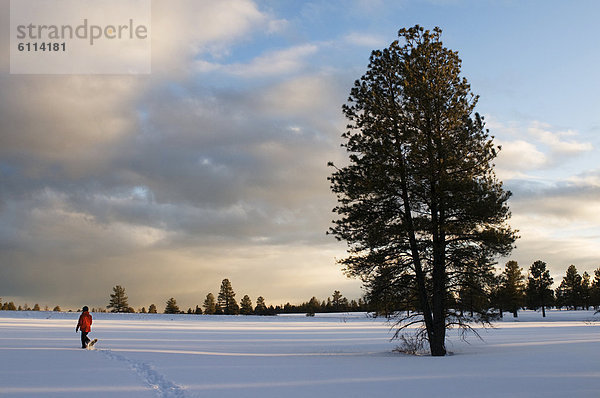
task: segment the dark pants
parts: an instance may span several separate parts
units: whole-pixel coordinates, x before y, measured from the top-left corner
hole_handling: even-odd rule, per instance
[[[81,331],[81,336],[82,348],[86,348],[88,343],[90,342],[90,340],[87,336],[89,332],[87,332]]]

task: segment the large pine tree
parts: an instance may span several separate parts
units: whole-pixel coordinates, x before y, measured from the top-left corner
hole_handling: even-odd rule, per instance
[[[212,293],[208,293],[203,303],[204,313],[210,315],[215,314],[216,310],[216,303],[214,295]]]
[[[219,294],[217,300],[219,306],[222,310],[225,315],[235,315],[239,314],[239,307],[235,299],[235,293],[232,287],[231,283],[228,279],[224,279],[222,282]]]
[[[113,292],[110,296],[110,300],[107,308],[111,309],[111,312],[129,312],[128,298],[125,292],[125,288],[119,285],[113,286]]]
[[[542,317],[546,317],[545,308],[550,304],[553,297],[553,291],[550,289],[553,283],[553,279],[546,267],[546,263],[540,260],[536,260],[530,267],[526,290],[528,306],[533,309],[542,308]]]
[[[164,313],[167,314],[176,314],[180,313],[180,310],[175,299],[173,298],[169,298],[171,299],[167,300],[165,309]]]
[[[582,305],[582,276],[579,274],[575,265],[570,265],[568,268],[564,277],[556,291],[557,306],[564,306],[572,309],[576,309]]]
[[[332,295],[331,303],[333,311],[341,311],[342,309],[342,301],[343,297],[340,291],[339,290],[335,290]]]
[[[502,283],[501,290],[501,299],[505,308],[511,312],[515,318],[518,317],[518,310],[523,306],[524,300],[525,286],[524,282],[526,277],[522,273],[522,268],[520,268],[517,261],[511,260],[506,263],[501,279]]]
[[[349,243],[349,256],[341,262],[347,273],[369,282],[378,275],[386,275],[398,289],[413,291],[416,298],[416,311],[399,319],[399,329],[415,323],[424,323],[422,336],[428,340],[431,354],[435,356],[445,355],[446,328],[454,324],[469,328],[468,320],[487,320],[486,312],[480,312],[473,318],[467,319],[451,309],[448,298],[457,294],[468,273],[478,273],[481,264],[490,265],[495,256],[509,254],[516,236],[506,223],[510,215],[507,202],[510,195],[494,175],[492,163],[497,151],[484,126],[483,118],[474,112],[478,98],[472,94],[467,80],[460,76],[461,62],[457,53],[443,46],[439,27],[431,31],[416,26],[399,32],[400,39],[385,49],[373,51],[366,74],[356,82],[343,109],[349,123],[344,145],[349,154],[350,165],[337,169],[330,178],[332,191],[338,196],[338,205],[334,210],[339,216],[329,232]],[[377,272],[381,267],[389,268],[392,272]],[[469,259],[486,259],[475,263]]]
[[[260,296],[257,299],[256,304],[256,308],[255,306],[254,313],[257,315],[266,315],[267,313],[267,308],[264,297]]]
[[[244,295],[244,296],[240,302],[240,313],[244,315],[249,315],[253,314],[253,305],[251,300],[249,296],[248,295]]]
[[[592,282],[590,292],[590,302],[596,311],[600,308],[600,268],[597,268],[594,272],[594,279]]]
[[[487,310],[491,307],[490,298],[492,296],[493,286],[497,279],[494,273],[493,264],[485,257],[478,259],[468,258],[462,259],[466,265],[470,263],[470,267],[466,267],[469,271],[457,278],[459,286],[458,293],[455,297],[456,301],[454,304],[455,308],[460,311],[461,316],[469,315],[473,319],[477,313],[481,319],[490,317],[491,320],[492,314],[487,314]]]
[[[581,304],[584,309],[587,310],[589,309],[591,300],[591,279],[590,275],[586,272],[582,273],[581,288]]]

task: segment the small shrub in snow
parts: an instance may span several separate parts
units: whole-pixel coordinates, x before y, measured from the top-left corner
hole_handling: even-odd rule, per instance
[[[413,335],[408,334],[401,334],[398,339],[402,342],[392,351],[410,355],[422,355],[427,354],[424,345],[426,340],[423,334],[418,333]]]

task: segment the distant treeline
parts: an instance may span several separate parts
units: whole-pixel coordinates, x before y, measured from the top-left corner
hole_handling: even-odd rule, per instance
[[[516,261],[508,261],[500,274],[492,272],[475,274],[467,272],[462,276],[463,282],[457,292],[447,297],[449,303],[448,307],[462,315],[472,315],[476,313],[486,313],[491,316],[503,316],[503,312],[510,312],[516,318],[520,309],[541,310],[543,317],[547,308],[551,308],[572,310],[593,308],[597,310],[600,306],[600,267],[594,271],[594,279],[585,271],[581,276],[574,265],[569,266],[559,286],[555,289],[550,288],[554,282],[544,261],[537,260],[530,267],[526,275]],[[371,311],[381,315],[392,316],[399,312],[411,312],[419,309],[415,288],[404,279],[386,281],[386,284],[373,284],[368,287],[366,300]]]
[[[27,304],[16,306],[13,301],[2,303],[2,299],[0,297],[0,310],[5,311],[41,311],[39,304],[35,304],[32,308]],[[51,310],[56,312],[60,312],[61,310],[60,306],[56,306]],[[50,308],[46,305],[42,311],[50,311]]]
[[[572,310],[581,309],[600,309],[600,267],[594,271],[594,279],[585,271],[581,276],[574,265],[569,266],[559,286],[555,290],[551,289],[553,282],[545,262],[538,260],[531,265],[526,276],[516,261],[508,261],[500,274],[470,276],[470,279],[458,293],[448,298],[451,304],[449,308],[464,313],[475,312],[483,309],[502,316],[504,312],[510,312],[516,317],[520,309],[542,310],[544,317],[546,308],[552,308]],[[368,312],[384,316],[391,316],[399,312],[410,312],[417,309],[416,289],[412,289],[409,284],[403,284],[401,289],[392,282],[383,286],[371,287],[363,298],[348,300],[336,289],[331,296],[324,300],[313,297],[309,300],[298,305],[288,303],[275,306],[266,304],[264,297],[259,296],[254,304],[249,295],[244,295],[238,304],[235,298],[236,295],[229,279],[223,279],[217,298],[212,293],[208,293],[202,304],[185,310],[180,309],[175,298],[171,297],[165,303],[164,314],[246,315],[272,315],[288,313],[304,313],[310,316],[316,313],[343,312]],[[158,313],[157,305],[153,304],[137,309],[129,306],[125,288],[117,284],[113,289],[106,308],[92,308],[92,312],[147,313]],[[0,298],[0,311],[41,311],[40,305],[36,304],[31,309],[27,304],[18,307],[12,302],[3,303]],[[60,306],[55,306],[51,311],[61,311]],[[46,306],[45,311],[51,310]]]
[[[289,304],[275,306],[266,304],[264,297],[259,296],[254,304],[249,295],[244,295],[238,304],[235,298],[236,295],[229,280],[223,279],[217,298],[212,293],[208,293],[202,304],[186,310],[180,309],[175,298],[169,298],[165,304],[164,313],[171,314],[242,315],[275,315],[283,313],[305,313],[310,316],[318,312],[336,312],[369,311],[369,307],[362,298],[357,300],[348,300],[337,290],[325,300],[320,300],[315,297],[298,305]],[[91,308],[91,312],[136,313],[158,313],[158,307],[154,304],[136,309],[128,304],[128,297],[124,287],[116,285],[110,295],[109,304],[104,308]],[[17,307],[12,301],[3,304],[0,298],[0,310],[15,311],[37,311],[41,310],[37,303],[32,309],[27,304]],[[52,311],[61,311],[61,307],[55,306]],[[50,311],[49,307],[45,306],[44,311]]]
[[[317,312],[334,312],[369,311],[368,307],[363,299],[353,300],[348,300],[337,290],[333,292],[332,296],[322,301],[314,297],[299,305],[288,304],[275,306],[266,304],[264,297],[259,296],[254,304],[249,295],[244,295],[239,304],[235,298],[236,294],[229,280],[224,278],[217,296],[209,292],[201,305],[197,305],[193,308],[189,308],[185,311],[180,309],[175,298],[171,297],[166,301],[164,313],[171,314],[178,314],[233,315],[274,315],[282,313],[305,313],[312,316]],[[113,288],[107,309],[114,312],[158,313],[157,306],[152,303],[148,308],[144,307],[136,310],[128,305],[128,298],[123,287],[118,285]]]

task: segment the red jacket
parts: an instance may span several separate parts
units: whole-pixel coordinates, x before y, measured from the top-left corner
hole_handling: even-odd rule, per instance
[[[78,321],[77,328],[81,330],[83,332],[91,332],[92,318],[88,311],[84,311],[80,316]]]

